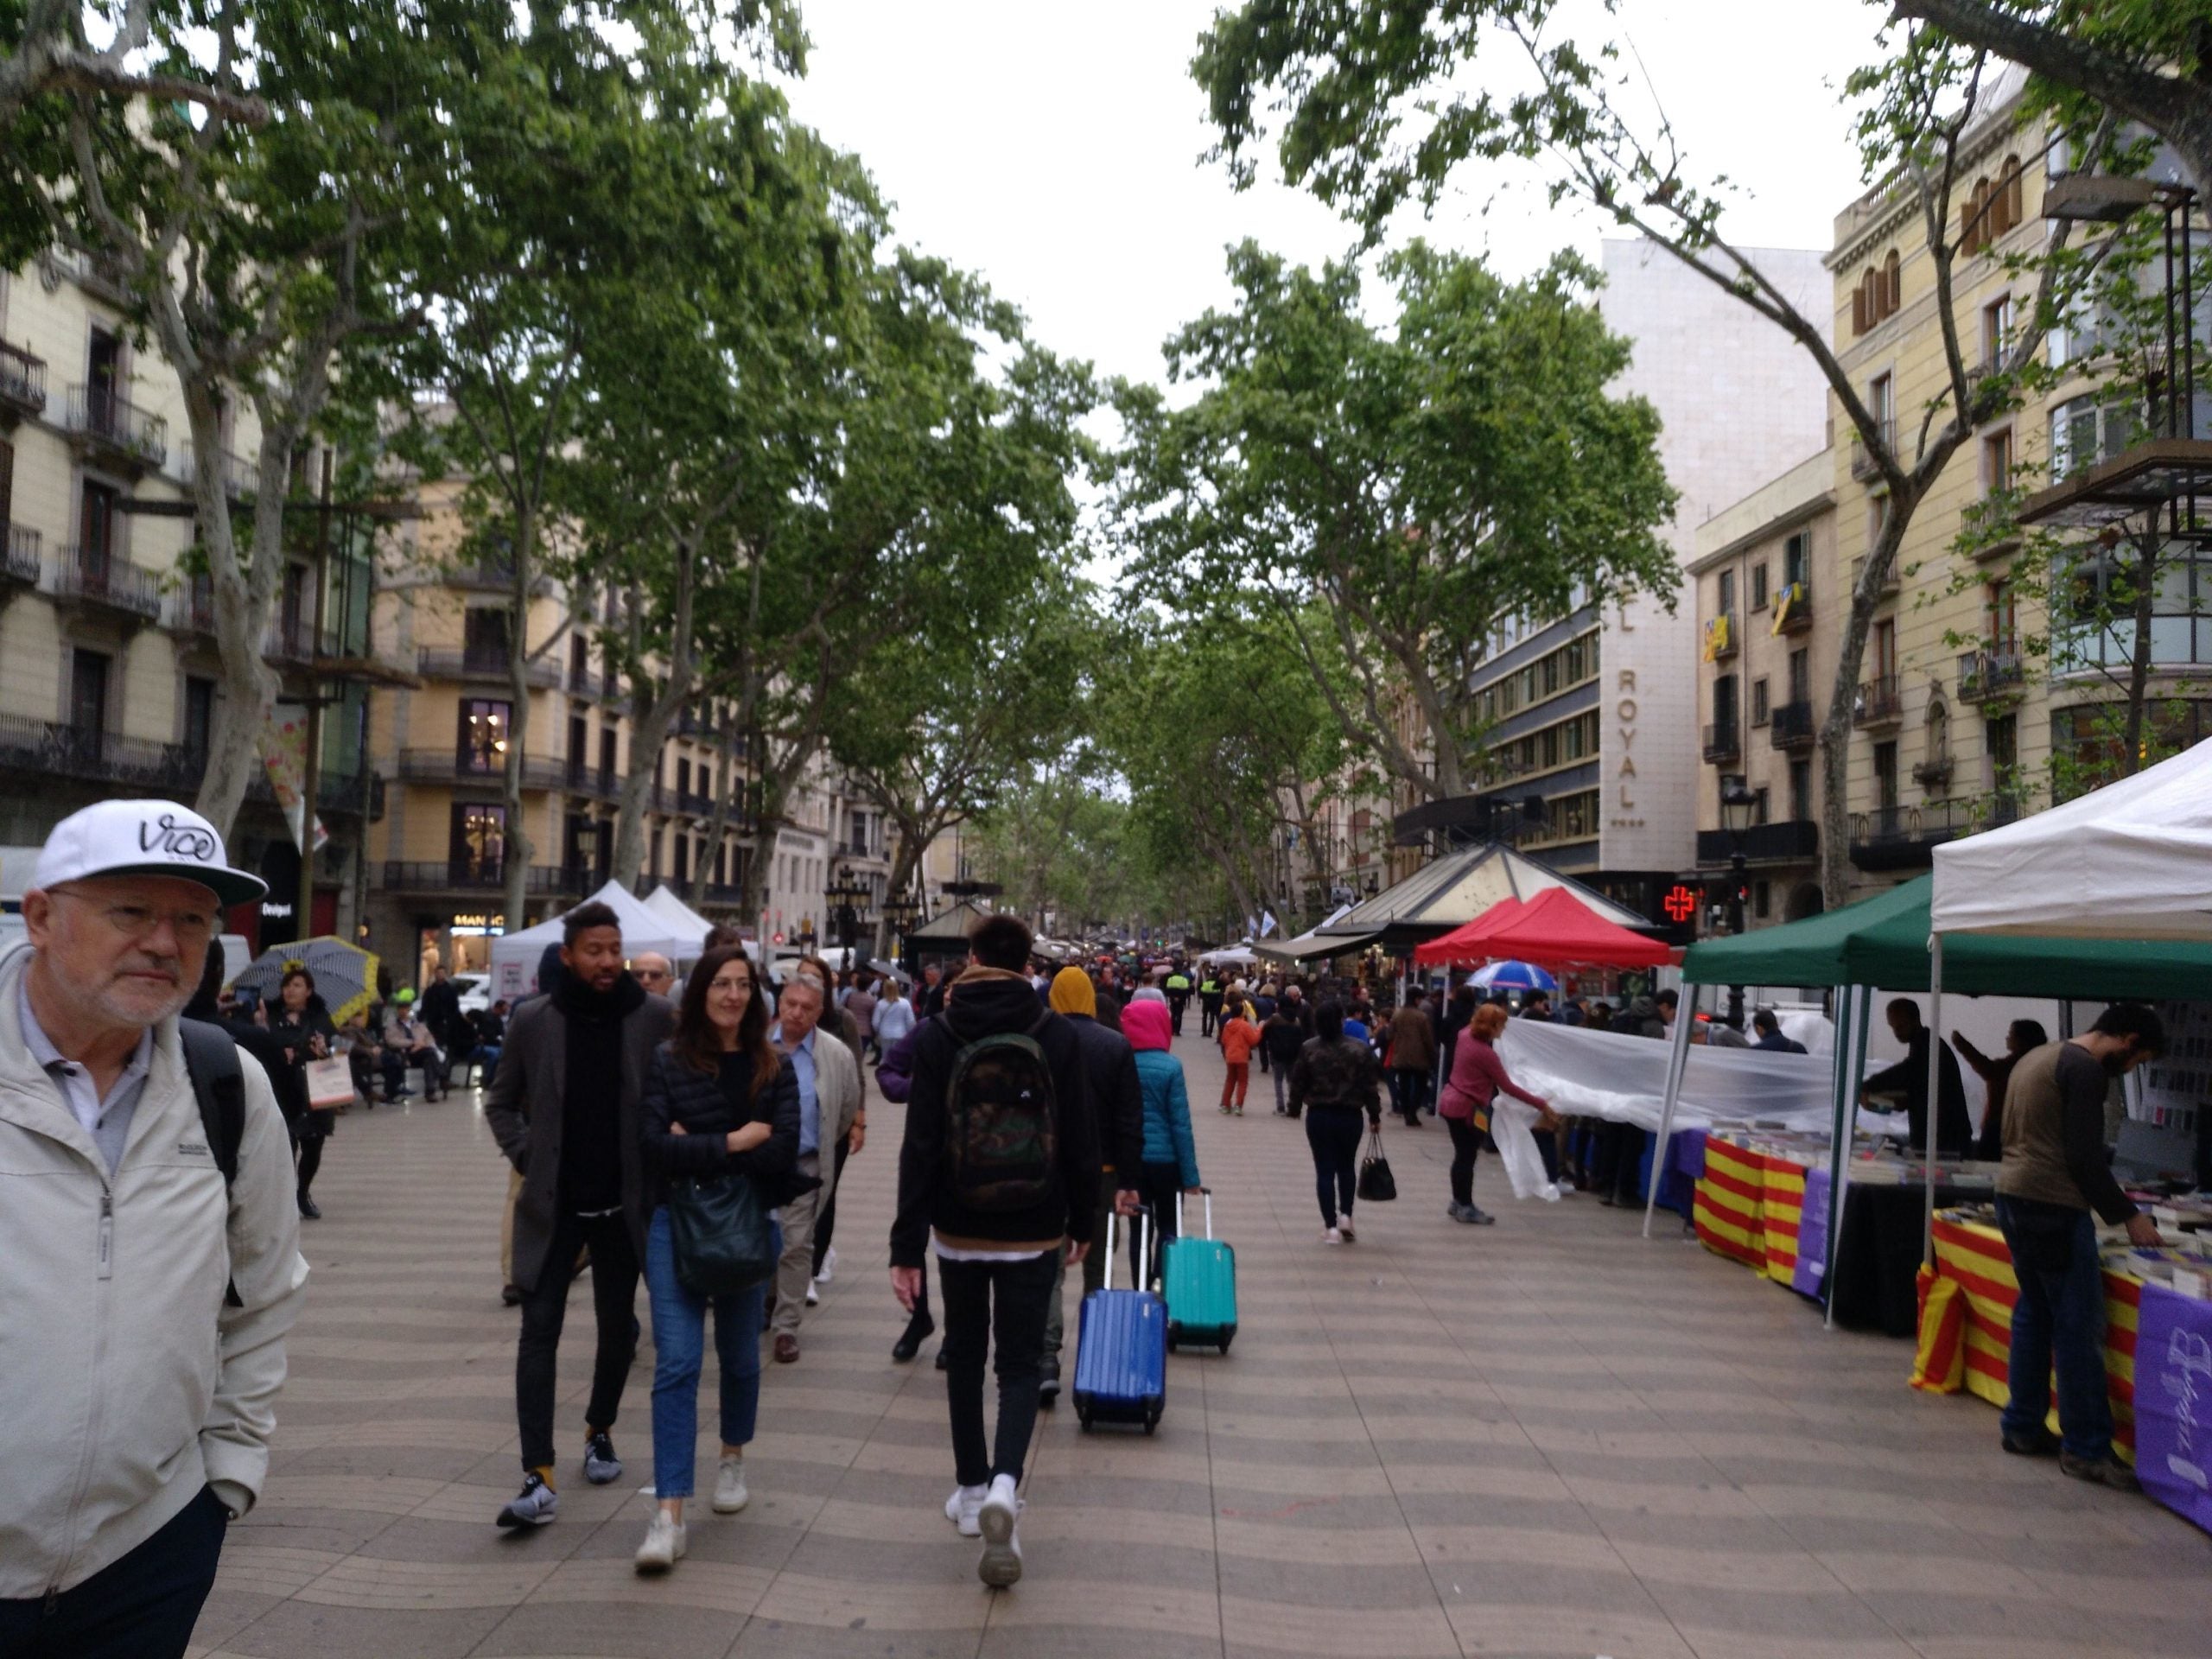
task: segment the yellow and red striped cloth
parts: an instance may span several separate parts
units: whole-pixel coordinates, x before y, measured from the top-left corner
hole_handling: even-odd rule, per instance
[[[1764,1277],[1788,1286],[1795,1270],[1806,1181],[1805,1167],[1786,1159],[1770,1157],[1710,1135],[1705,1144],[1705,1172],[1695,1185],[1692,1220],[1697,1236],[1709,1249],[1752,1268]]]

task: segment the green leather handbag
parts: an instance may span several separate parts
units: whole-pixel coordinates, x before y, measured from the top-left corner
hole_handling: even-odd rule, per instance
[[[711,1298],[735,1294],[758,1287],[772,1277],[777,1264],[768,1209],[752,1179],[742,1173],[682,1179],[672,1184],[667,1200],[674,1264],[679,1281],[695,1295]]]

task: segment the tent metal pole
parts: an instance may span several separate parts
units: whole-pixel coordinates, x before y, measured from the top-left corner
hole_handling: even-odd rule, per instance
[[[1694,1027],[1699,986],[1685,982],[1683,990],[1688,994],[1678,1004],[1662,1113],[1653,1156],[1652,1176],[1649,1182],[1643,1236],[1650,1238],[1657,1192],[1665,1172],[1675,1113],[1685,1070],[1690,1031]]]
[[[1942,994],[1944,940],[1938,931],[1931,935],[1929,1068],[1925,1122],[1925,1194],[1923,1224],[1923,1266],[1932,1269],[1934,1262],[1932,1230],[1936,1204],[1936,1166],[1940,1143],[1941,1100],[1941,1061],[1944,1050],[1942,1036]]]
[[[1850,1014],[1850,1045],[1845,1060],[1843,1109],[1840,1120],[1844,1128],[1831,1178],[1831,1217],[1828,1262],[1822,1283],[1827,1300],[1827,1328],[1834,1329],[1834,1276],[1840,1260],[1850,1173],[1850,1149],[1854,1142],[1858,1095],[1865,1072],[1873,987],[1853,987],[1857,1001]]]
[[[1825,1328],[1834,1329],[1832,1281],[1838,1255],[1837,1231],[1841,1210],[1835,1198],[1848,1158],[1849,1136],[1847,1127],[1851,1120],[1846,1105],[1850,1046],[1851,1018],[1857,988],[1847,984],[1837,988],[1835,1007],[1834,1057],[1832,1070],[1832,1142],[1829,1166],[1829,1207],[1821,1286]]]

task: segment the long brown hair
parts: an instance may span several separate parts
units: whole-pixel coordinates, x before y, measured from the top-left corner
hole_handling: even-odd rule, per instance
[[[739,1027],[737,1049],[751,1057],[753,1071],[747,1097],[753,1100],[777,1075],[784,1061],[767,1039],[767,1009],[756,969],[740,946],[726,946],[706,951],[688,976],[671,1046],[675,1053],[694,1070],[711,1075],[718,1071],[723,1052],[721,1035],[706,1010],[709,990],[722,969],[734,960],[745,964],[751,992]]]

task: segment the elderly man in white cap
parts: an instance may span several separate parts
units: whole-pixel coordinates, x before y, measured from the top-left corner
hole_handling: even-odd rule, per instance
[[[284,1338],[305,1300],[293,1173],[285,1127],[264,1073],[218,1029],[178,1020],[217,941],[226,905],[259,899],[266,885],[228,866],[220,836],[204,818],[174,802],[107,801],[66,818],[46,842],[22,906],[29,941],[0,959],[0,1171],[13,1178],[0,1211],[0,1382],[15,1448],[0,1485],[0,1656],[165,1659],[182,1654],[214,1576],[227,1525],[254,1504],[266,1471],[275,1400],[285,1377]]]

